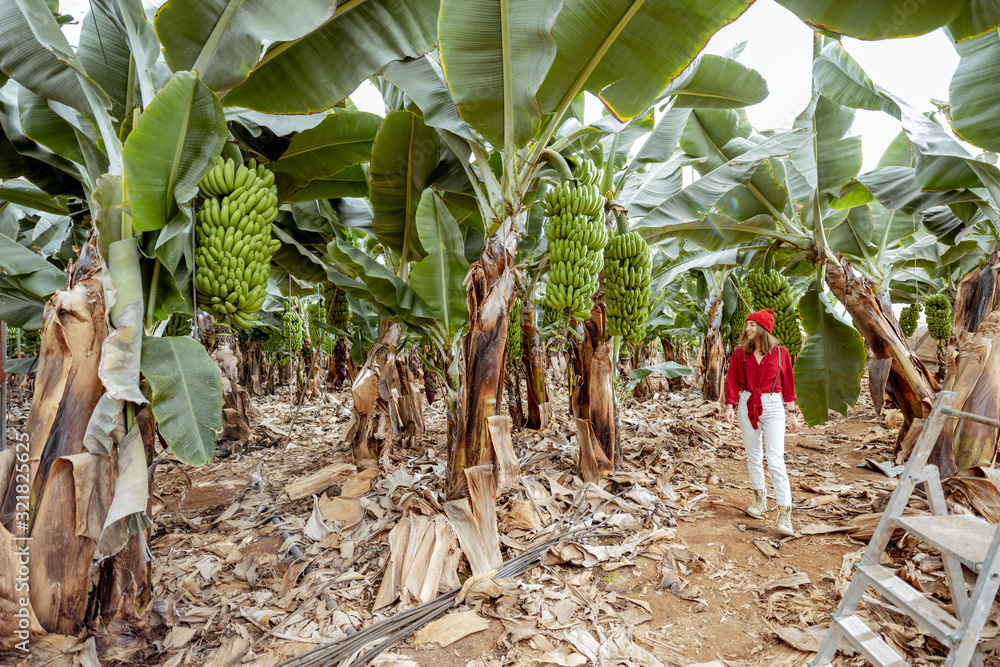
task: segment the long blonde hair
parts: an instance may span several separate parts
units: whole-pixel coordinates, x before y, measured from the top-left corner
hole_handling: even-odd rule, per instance
[[[748,338],[745,329],[738,344],[744,349],[745,354],[753,354],[759,340],[759,348],[763,356],[767,356],[771,351],[780,346],[780,342],[760,324],[756,323],[757,325],[758,333],[755,339]]]

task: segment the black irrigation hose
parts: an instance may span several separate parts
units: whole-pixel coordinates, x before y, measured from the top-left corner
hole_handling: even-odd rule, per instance
[[[313,649],[274,667],[330,667],[337,664],[374,641],[384,637],[383,641],[356,658],[346,667],[361,667],[367,664],[377,655],[443,614],[456,605],[456,597],[462,588],[455,588],[426,603],[395,615],[349,637]],[[518,556],[502,564],[497,570],[496,578],[504,578],[518,576],[531,569],[540,562],[542,554],[567,536],[593,530],[603,526],[611,516],[592,526],[577,527],[581,523],[589,519],[622,494],[617,495],[606,501],[593,511],[583,513],[585,492],[589,484],[580,491],[570,512],[563,515],[553,527],[549,538],[528,548]],[[557,531],[568,520],[568,526]]]

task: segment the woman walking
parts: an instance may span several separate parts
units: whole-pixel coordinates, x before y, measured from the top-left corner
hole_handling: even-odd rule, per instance
[[[731,425],[734,420],[734,411],[738,405],[738,415],[755,502],[746,511],[754,517],[760,517],[767,512],[766,490],[763,463],[763,452],[765,452],[778,509],[777,528],[782,535],[794,535],[790,514],[792,499],[784,458],[784,435],[787,415],[787,427],[792,434],[798,431],[797,410],[791,359],[788,352],[772,334],[774,323],[774,313],[770,308],[752,313],[747,317],[744,334],[730,361],[726,385],[726,405],[725,420]]]

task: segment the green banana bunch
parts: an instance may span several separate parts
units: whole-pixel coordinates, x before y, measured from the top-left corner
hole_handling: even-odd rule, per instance
[[[516,298],[509,314],[509,319],[507,337],[507,347],[506,352],[507,366],[509,370],[516,370],[521,363],[522,353],[522,331],[520,323],[521,299]]]
[[[584,159],[580,166],[578,179],[562,183],[546,192],[541,204],[547,218],[546,235],[549,242],[549,280],[543,305],[556,311],[567,312],[577,321],[589,318],[592,307],[592,300],[604,262],[601,252],[608,242],[608,234],[603,219],[605,200],[594,180],[601,176],[593,162]]]
[[[546,305],[543,305],[542,312],[542,328],[548,328],[555,324],[560,319],[560,312]]]
[[[730,321],[730,345],[734,348],[738,345],[745,328],[746,318],[751,314],[747,304],[753,303],[753,296],[745,284],[739,286],[736,306]]]
[[[778,272],[765,273],[758,269],[748,272],[745,283],[753,296],[753,306],[755,310],[771,308],[774,312],[775,321],[773,334],[788,351],[791,356],[797,355],[802,349],[802,335],[797,308],[797,304],[793,303],[793,296],[791,288],[786,277]]]
[[[908,338],[912,336],[916,331],[918,324],[919,315],[923,305],[918,303],[914,303],[903,308],[900,314],[899,323],[901,331],[904,337]]]
[[[645,322],[648,316],[650,301],[651,258],[647,242],[635,231],[612,236],[604,250],[605,300],[608,334],[622,337],[631,342],[641,342],[645,336]]]
[[[351,314],[346,293],[342,289],[338,289],[330,311],[330,324],[343,331],[347,331],[349,325],[351,320]]]
[[[302,318],[296,309],[288,303],[286,304],[282,319],[283,333],[286,352],[291,355],[295,355],[301,351],[304,344],[305,340]]]
[[[924,304],[926,316],[926,321],[929,335],[941,344],[950,337],[953,319],[952,306],[947,296],[943,294],[934,294],[927,297]]]
[[[309,336],[309,342],[311,346],[316,347],[318,342],[323,340],[323,329],[317,325],[321,320],[320,314],[321,312],[321,302],[317,300],[309,303],[306,307],[306,320]]]
[[[280,241],[271,237],[271,225],[277,214],[277,191],[272,173],[251,159],[247,165],[235,166],[233,159],[224,160],[220,157],[217,163],[198,185],[203,198],[198,214],[195,282],[201,307],[215,316],[218,321],[227,321],[236,327],[251,328],[264,302],[272,255],[280,246]]]
[[[163,335],[164,337],[185,336],[190,336],[192,327],[191,324],[191,316],[174,312],[171,316]]]

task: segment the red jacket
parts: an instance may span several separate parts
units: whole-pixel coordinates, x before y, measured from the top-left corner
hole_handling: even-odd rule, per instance
[[[742,347],[736,347],[730,361],[726,384],[726,404],[738,405],[740,392],[744,390],[751,392],[751,396],[748,402],[748,415],[752,425],[756,430],[762,408],[760,396],[764,393],[781,392],[783,402],[796,402],[792,363],[786,347],[780,346],[768,354],[759,364],[753,354],[746,355]],[[780,376],[779,373],[779,354],[780,356]]]

